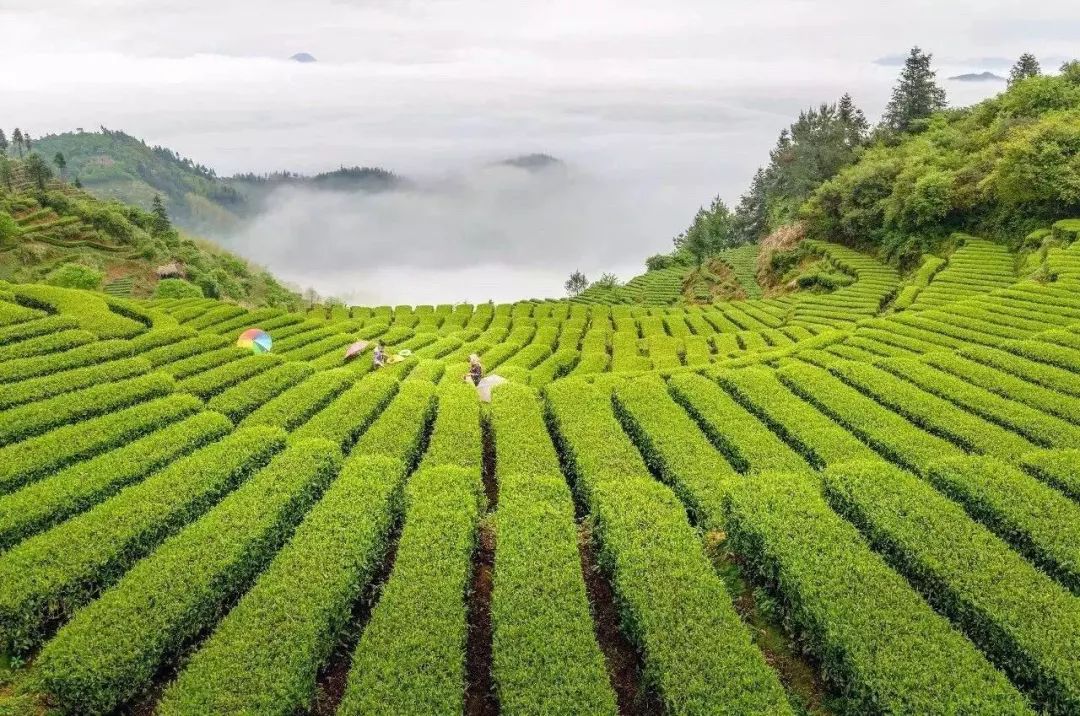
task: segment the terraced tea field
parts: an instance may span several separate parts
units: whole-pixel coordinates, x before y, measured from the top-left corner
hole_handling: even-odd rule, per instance
[[[776,714],[801,713],[1080,714],[1080,241],[1046,254],[1057,280],[1043,283],[1017,276],[1015,258],[996,244],[970,239],[948,259],[932,259],[907,280],[871,257],[832,243],[809,245],[853,280],[836,291],[690,307],[555,301],[493,305],[344,307],[289,313],[197,299],[149,301],[33,285],[0,284],[0,652],[0,712],[212,714]],[[462,379],[470,353],[507,380],[485,404]],[[408,358],[373,372],[370,350],[346,362],[345,347],[376,338]],[[235,346],[237,334],[253,326],[273,335],[273,351],[261,355]],[[652,304],[670,300],[666,279],[639,288]],[[732,256],[740,280],[753,282],[751,261]]]

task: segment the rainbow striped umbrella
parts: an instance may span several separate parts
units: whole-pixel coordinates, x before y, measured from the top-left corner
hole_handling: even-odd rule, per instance
[[[237,347],[250,348],[255,353],[263,353],[270,352],[272,345],[272,339],[270,335],[264,331],[258,328],[250,328],[241,333],[237,341]]]

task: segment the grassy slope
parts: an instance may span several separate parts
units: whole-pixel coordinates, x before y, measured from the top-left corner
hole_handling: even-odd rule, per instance
[[[8,226],[8,235],[0,230],[0,279],[20,282],[43,281],[54,268],[66,263],[79,263],[104,273],[103,287],[116,295],[142,297],[151,295],[157,282],[155,267],[173,261],[181,261],[194,281],[218,287],[221,297],[252,305],[291,306],[297,297],[286,290],[271,276],[205,241],[198,241],[182,236],[152,236],[147,212],[115,202],[103,201],[60,181],[50,181],[44,194],[30,183],[19,160],[11,161],[13,180],[11,190],[0,185],[0,223]]]

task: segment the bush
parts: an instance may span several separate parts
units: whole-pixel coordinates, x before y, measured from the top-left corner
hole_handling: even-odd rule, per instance
[[[901,377],[928,392],[944,398],[986,420],[1002,426],[1027,438],[1037,445],[1043,447],[1065,447],[1080,444],[1080,427],[1046,414],[1042,409],[1036,409],[999,396],[993,392],[971,384],[970,379],[966,376],[962,379],[913,359],[894,359],[880,363],[881,367]],[[1056,402],[1063,403],[1072,402],[1059,398]],[[1001,382],[1007,385],[1007,378],[1003,376]],[[949,359],[953,354],[945,354],[944,358]]]
[[[600,278],[591,284],[590,288],[594,287],[605,288],[616,288],[622,285],[621,282],[615,274],[611,273],[603,273]]]
[[[11,239],[17,237],[22,231],[20,226],[11,215],[4,211],[0,210],[0,245]]]
[[[648,271],[655,271],[670,268],[676,265],[676,261],[671,255],[665,254],[656,254],[647,258],[645,264]]]
[[[309,709],[315,693],[317,672],[325,665],[350,617],[358,590],[373,580],[388,548],[392,523],[401,516],[399,493],[406,473],[402,462],[388,458],[365,456],[348,460],[338,477],[296,530],[295,534],[248,593],[228,615],[164,694],[158,710],[164,716],[198,713],[254,713],[285,716]]]
[[[807,467],[807,463],[763,424],[715,383],[700,375],[688,373],[671,376],[670,387],[673,398],[687,411],[710,441],[740,473],[755,473],[769,471],[801,471]]]
[[[118,583],[64,626],[42,651],[36,664],[44,689],[64,710],[85,713],[110,713],[148,686],[162,663],[203,630],[214,624],[227,603],[245,590],[290,535],[293,528],[338,472],[342,458],[337,447],[328,441],[315,440],[296,444],[286,449],[190,526],[163,543],[152,555],[138,562]],[[266,460],[254,460],[256,470]]]
[[[0,493],[7,492],[73,463],[110,450],[166,424],[192,414],[202,406],[202,402],[193,396],[180,394],[169,396],[75,424],[61,427],[42,435],[0,448]]]
[[[118,358],[130,357],[133,349],[128,341],[111,340],[90,342],[57,354],[11,359],[0,364],[0,383],[7,383],[52,374],[71,369],[84,367]]]
[[[76,329],[69,329],[55,332],[0,347],[0,362],[41,356],[45,357],[49,354],[62,353],[77,347],[93,343],[97,336],[87,331]]]
[[[1022,456],[1020,463],[1024,469],[1044,482],[1055,487],[1076,501],[1080,502],[1080,449],[1067,449],[1065,450],[1048,450],[1029,453]]]
[[[793,365],[782,369],[779,374],[782,381],[797,394],[821,410],[877,451],[892,460],[912,470],[923,472],[932,461],[957,452],[947,441],[918,429],[902,417],[819,367],[803,365]],[[830,365],[839,370],[861,365],[838,360]]]
[[[173,299],[192,298],[200,298],[204,295],[202,289],[198,286],[185,280],[176,278],[166,278],[158,281],[155,287],[153,296],[158,299],[175,298]]]
[[[1001,460],[988,457],[965,457],[941,461],[931,467],[927,479],[944,493],[962,505],[970,515],[1011,544],[1036,565],[1075,593],[1080,593],[1080,554],[1077,549],[1080,539],[1080,507],[1062,494]]]
[[[825,677],[836,685],[853,712],[943,714],[963,712],[1029,714],[1024,699],[947,620],[935,613],[907,583],[870,550],[856,530],[831,510],[820,494],[817,477],[801,473],[771,473],[737,486],[728,506],[730,548],[746,558],[750,566],[780,600],[803,645],[820,660]]]
[[[243,418],[289,388],[298,384],[312,375],[315,370],[307,363],[291,362],[274,367],[254,377],[248,378],[214,396],[208,403],[208,408],[223,413],[236,423]]]
[[[1080,219],[1066,219],[1054,223],[1051,230],[1053,237],[1067,243],[1071,243],[1080,238]]]
[[[479,473],[482,462],[482,443],[479,400],[473,385],[452,381],[439,387],[438,396],[438,410],[428,448],[423,458],[422,468],[452,465],[473,470]]]
[[[52,286],[20,284],[12,289],[19,301],[50,312],[71,316],[77,320],[81,328],[94,333],[103,339],[114,338],[132,338],[145,330],[145,326],[138,322],[110,310],[108,305],[101,296],[75,290]]]
[[[610,392],[578,380],[565,380],[548,386],[550,423],[577,490],[595,518],[601,565],[611,578],[631,639],[645,656],[645,680],[654,686],[667,709],[674,713],[791,713],[790,708],[775,673],[770,670],[732,606],[731,598],[703,552],[697,535],[686,519],[685,507],[669,489],[654,479],[613,414]]]
[[[337,369],[319,372],[299,384],[288,389],[251,413],[241,422],[241,426],[262,425],[272,425],[291,431],[303,424],[313,415],[319,412],[356,381],[356,376],[346,369]]]
[[[177,385],[177,391],[191,393],[205,400],[210,399],[234,385],[271,369],[281,363],[281,359],[270,354],[257,354],[245,356],[187,378]]]
[[[176,423],[166,425],[159,430],[96,457],[75,464],[0,499],[0,550],[8,549],[18,542],[100,502],[125,487],[168,465],[176,459],[226,435],[231,431],[232,425],[223,415],[210,412],[202,412]]]
[[[607,678],[603,657],[595,638],[581,569],[572,496],[559,467],[558,457],[545,428],[539,400],[532,389],[517,385],[503,385],[494,390],[491,408],[491,425],[494,436],[499,487],[499,505],[495,516],[498,553],[491,606],[493,629],[493,674],[499,689],[499,703],[505,713],[529,714],[564,713],[614,714],[616,702]]]
[[[617,387],[615,391],[615,412],[626,431],[640,451],[651,471],[676,492],[698,525],[707,530],[722,529],[723,499],[737,481],[737,473],[709,441],[685,411],[670,398],[663,380],[654,376],[635,379]]]
[[[64,316],[54,315],[35,320],[28,321],[0,327],[0,347],[5,345],[48,334],[52,334],[69,329],[78,328],[78,322],[70,316]]]
[[[774,371],[761,367],[742,370],[725,371],[718,374],[719,383],[743,406],[788,443],[813,466],[817,467],[858,459],[871,459],[877,457],[865,444],[807,403],[793,394],[779,379]]]
[[[856,280],[852,277],[843,273],[827,271],[812,271],[801,275],[795,280],[800,289],[820,289],[824,291],[834,291],[845,286],[852,285]]]
[[[100,288],[103,278],[103,273],[91,267],[74,263],[66,263],[51,271],[47,276],[45,281],[49,284],[66,288],[96,290]]]
[[[132,358],[105,362],[98,364],[25,380],[5,387],[0,396],[0,410],[8,409],[84,388],[109,383],[149,372],[153,366],[142,358]]]
[[[1024,238],[1021,247],[1026,248],[1037,248],[1042,246],[1044,240],[1052,235],[1052,229],[1042,228],[1029,232]]]
[[[1080,647],[1080,600],[1034,567],[993,534],[969,518],[962,508],[921,480],[894,467],[879,462],[846,464],[825,472],[826,497],[834,509],[854,524],[902,575],[910,579],[936,609],[952,620],[1047,713],[1076,713],[1080,706],[1080,665],[1075,656]]]
[[[1008,458],[1034,449],[1032,444],[1022,437],[960,409],[948,401],[926,392],[872,365],[845,361],[834,365],[834,370],[843,380],[926,431],[942,437],[966,450]]]
[[[970,346],[960,350],[961,355],[982,364],[993,367],[1049,389],[1064,393],[1076,397],[1080,397],[1080,376],[1066,370],[994,348],[979,346]]]
[[[325,408],[292,433],[289,440],[294,441],[310,438],[323,438],[332,440],[347,452],[359,437],[388,405],[398,390],[399,383],[390,376],[377,374],[368,376],[344,392]]]
[[[400,389],[390,404],[357,442],[352,451],[357,455],[390,457],[400,461],[411,471],[420,458],[424,443],[435,417],[437,406],[434,385],[430,382],[409,380],[402,383]]]
[[[267,462],[284,444],[284,434],[271,428],[256,428],[237,432],[177,462],[92,509],[47,532],[19,544],[0,558],[0,631],[7,647],[19,653],[38,644],[48,627],[62,621],[118,579],[134,563],[154,549],[163,539],[204,512]]]
[[[476,531],[482,512],[483,491],[479,472],[448,465],[422,470],[409,479],[405,489],[404,526],[396,555],[394,567],[354,653],[346,690],[338,714],[344,715],[389,713],[460,713],[464,710],[465,646],[468,627],[465,601]]]
[[[172,377],[162,373],[151,373],[112,383],[100,384],[6,410],[0,414],[0,445],[4,445],[43,433],[52,428],[67,424],[74,425],[85,419],[117,410],[154,398],[171,393],[175,385]]]

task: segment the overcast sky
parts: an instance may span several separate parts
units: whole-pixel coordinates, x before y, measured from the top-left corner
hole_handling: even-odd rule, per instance
[[[953,104],[967,104],[1000,90],[1001,85],[948,82],[946,76],[987,69],[1003,75],[1019,53],[1034,51],[1050,69],[1075,53],[1080,30],[1080,2],[785,0],[729,3],[712,0],[532,0],[310,0],[303,2],[192,0],[0,0],[0,125],[27,128],[33,135],[106,125],[174,149],[222,173],[284,169],[309,172],[353,164],[383,166],[436,187],[421,204],[377,205],[339,199],[318,206],[338,219],[302,215],[307,198],[291,196],[260,246],[258,234],[236,237],[236,244],[288,277],[361,300],[479,299],[481,289],[496,298],[559,293],[558,278],[577,266],[592,274],[610,266],[629,276],[645,255],[666,249],[697,207],[717,193],[733,204],[783,128],[801,108],[851,92],[872,119],[879,116],[898,71],[897,62],[914,43],[931,52]],[[503,203],[499,177],[477,167],[506,156],[540,151],[565,159],[576,195],[545,181],[531,189],[510,178],[512,201]],[[472,290],[435,270],[450,256],[505,269],[506,282]],[[305,65],[286,60],[295,52],[311,52],[319,63]],[[426,271],[422,288],[406,278],[409,267]],[[538,252],[536,238],[558,234],[559,240]],[[418,249],[395,257],[394,244],[410,243]],[[327,258],[296,265],[298,252]],[[530,222],[527,232],[514,231],[517,215]],[[321,236],[304,229],[318,217]],[[371,255],[355,249],[371,243]]]

